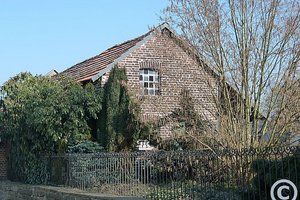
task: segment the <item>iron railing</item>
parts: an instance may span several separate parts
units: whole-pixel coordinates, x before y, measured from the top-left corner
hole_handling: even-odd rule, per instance
[[[86,154],[70,154],[63,156],[52,156],[49,161],[50,165],[50,183],[57,185],[64,185],[81,189],[86,191],[126,196],[137,196],[144,197],[148,199],[230,199],[234,200],[245,199],[249,200],[256,199],[270,199],[270,190],[273,183],[280,179],[287,179],[292,181],[297,187],[300,186],[300,153],[296,147],[289,147],[285,148],[246,149],[241,151],[233,150],[225,150],[213,152],[209,151],[176,151],[168,152],[162,151],[138,153],[108,153]]]

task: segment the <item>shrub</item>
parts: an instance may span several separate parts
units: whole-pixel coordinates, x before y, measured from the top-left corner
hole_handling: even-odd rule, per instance
[[[29,183],[38,183],[45,182],[48,176],[45,171],[45,166],[40,162],[40,158],[47,154],[58,153],[64,153],[70,140],[75,140],[79,141],[90,137],[90,128],[88,123],[91,118],[96,118],[101,107],[99,97],[92,85],[87,85],[83,88],[79,83],[65,79],[53,79],[41,76],[33,76],[28,73],[22,73],[11,79],[4,85],[3,89],[5,96],[4,100],[5,104],[5,110],[3,119],[0,123],[4,130],[7,140],[11,143],[10,162],[10,173],[13,180],[23,181]]]
[[[76,142],[74,141],[70,142],[67,148],[67,153],[95,153],[103,151],[104,149],[99,143],[88,140],[82,140],[84,141]]]
[[[256,173],[256,176],[253,178],[252,183],[254,187],[254,193],[262,199],[270,199],[270,190],[272,185],[278,180],[283,179],[287,179],[295,183],[297,188],[300,188],[300,173],[298,173],[300,170],[300,153],[298,149],[293,155],[285,157],[279,160],[279,159],[274,161],[270,161],[263,159],[259,159],[252,163],[251,169]]]

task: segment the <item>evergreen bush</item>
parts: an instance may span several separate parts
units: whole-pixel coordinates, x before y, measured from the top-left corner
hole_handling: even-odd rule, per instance
[[[98,140],[100,143],[107,151],[112,152],[130,150],[135,148],[137,140],[140,138],[142,132],[143,126],[141,122],[139,117],[140,109],[137,103],[131,98],[127,88],[127,79],[126,72],[124,68],[118,68],[118,66],[115,66],[110,73],[109,78],[107,82],[104,86],[103,96],[102,109],[98,118],[99,120],[98,127]]]

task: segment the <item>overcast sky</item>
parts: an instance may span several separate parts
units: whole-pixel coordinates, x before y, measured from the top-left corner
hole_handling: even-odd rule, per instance
[[[95,56],[111,46],[136,37],[143,34],[149,30],[149,27],[158,26],[161,22],[159,19],[161,12],[167,5],[167,0],[53,0],[49,1],[31,0],[2,0],[0,4],[0,85],[16,74],[27,71],[33,74],[45,74],[55,68],[59,72],[69,67],[90,57]]]

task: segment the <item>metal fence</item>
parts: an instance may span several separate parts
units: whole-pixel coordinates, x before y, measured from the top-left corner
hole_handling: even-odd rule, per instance
[[[300,183],[300,151],[295,147],[282,148],[246,149],[241,151],[231,150],[225,150],[213,152],[209,151],[179,151],[167,152],[163,151],[138,153],[110,153],[88,154],[70,154],[63,156],[52,156],[49,161],[50,163],[50,183],[57,185],[66,185],[88,191],[108,194],[145,197],[147,199],[228,199],[236,200],[243,199],[251,200],[254,199],[270,199],[270,191],[272,186],[277,180],[284,179],[291,180],[299,189]],[[286,189],[282,190],[284,196],[291,196],[296,192]]]

